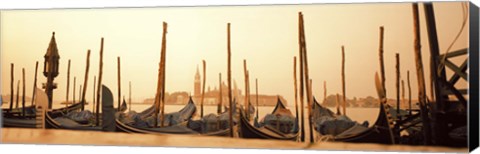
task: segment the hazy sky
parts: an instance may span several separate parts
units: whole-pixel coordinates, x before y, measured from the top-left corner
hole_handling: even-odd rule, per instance
[[[87,50],[92,49],[87,95],[87,102],[92,99],[93,76],[98,76],[99,50],[101,37],[105,38],[104,51],[103,81],[117,96],[117,56],[121,56],[122,95],[128,95],[128,82],[132,81],[132,94],[135,102],[153,97],[155,93],[162,37],[162,22],[168,22],[166,70],[167,92],[182,91],[193,92],[193,80],[197,66],[201,67],[202,58],[207,61],[207,85],[213,89],[218,83],[218,73],[222,73],[222,79],[226,81],[227,59],[227,23],[231,22],[232,74],[238,85],[243,90],[244,85],[243,70],[243,59],[246,59],[250,73],[252,92],[255,78],[259,79],[259,92],[264,94],[283,95],[289,103],[293,102],[293,56],[298,56],[298,12],[304,12],[305,31],[310,73],[313,83],[313,94],[319,99],[323,99],[323,81],[327,82],[328,94],[341,93],[341,46],[345,44],[347,96],[352,97],[376,96],[374,74],[379,68],[378,56],[379,26],[385,26],[384,56],[385,60],[387,92],[389,98],[395,98],[395,53],[400,53],[402,79],[406,79],[406,71],[410,70],[413,98],[417,93],[417,84],[414,60],[413,43],[413,25],[411,3],[373,3],[369,4],[338,4],[304,5],[185,7],[85,9],[27,10],[15,10],[1,11],[0,26],[2,94],[10,94],[10,63],[15,63],[15,80],[21,79],[21,68],[26,68],[27,96],[31,96],[35,61],[39,61],[39,71],[43,69],[44,55],[54,30],[60,57],[60,74],[55,80],[59,87],[54,92],[54,101],[65,101],[68,58],[72,61],[70,86],[72,86],[73,76],[77,77],[76,97],[78,100],[78,85],[83,84]],[[460,2],[434,3],[441,53],[445,51],[460,29],[463,21],[462,7]],[[429,51],[423,5],[419,5],[423,56],[426,77],[429,77]],[[456,50],[468,47],[468,24],[452,49]],[[40,72],[38,86],[47,81]]]

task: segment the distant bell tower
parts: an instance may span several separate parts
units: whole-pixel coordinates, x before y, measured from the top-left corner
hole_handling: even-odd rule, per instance
[[[201,82],[199,70],[197,65],[197,70],[195,75],[194,86],[194,96],[200,96],[201,94]]]

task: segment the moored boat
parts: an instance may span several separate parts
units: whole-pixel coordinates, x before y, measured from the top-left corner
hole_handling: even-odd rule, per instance
[[[239,131],[239,135],[243,138],[269,139],[282,140],[293,140],[293,141],[297,140],[298,132],[295,128],[296,128],[296,120],[288,109],[284,106],[282,102],[278,99],[277,103],[271,115],[274,117],[289,117],[292,119],[283,120],[280,118],[276,118],[270,119],[264,117],[263,124],[258,127],[253,126],[245,116],[244,112],[240,112],[240,117],[239,124],[240,128]]]
[[[82,124],[65,116],[63,112],[47,112],[45,118],[47,128],[59,129],[78,130],[101,131],[115,131],[115,122],[114,124],[115,116],[115,110],[113,107],[113,95],[109,88],[104,85],[102,87],[102,102],[101,125],[95,125],[91,122],[87,124]],[[45,93],[39,93],[44,94]],[[93,121],[93,116],[92,119]]]
[[[196,111],[196,107],[193,101],[190,96],[190,98],[188,102],[182,109],[177,112],[165,114],[165,119],[164,124],[167,126],[161,127],[152,125],[153,122],[146,121],[150,117],[150,121],[155,119],[152,114],[153,114],[152,107],[148,108],[145,110],[137,114],[134,118],[127,122],[125,118],[125,114],[120,113],[115,120],[117,131],[132,133],[157,134],[198,134],[198,133],[190,129],[186,126],[188,120],[192,118]],[[161,121],[157,123],[161,125]]]

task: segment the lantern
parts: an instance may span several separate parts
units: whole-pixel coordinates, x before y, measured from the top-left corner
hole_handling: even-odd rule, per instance
[[[55,39],[55,31],[54,33],[53,31],[51,40],[50,42],[46,53],[44,57],[45,59],[44,64],[44,68],[43,72],[44,76],[48,78],[49,76],[49,73],[51,73],[50,76],[54,78],[58,76],[59,65],[59,61],[60,57],[58,53],[58,50]]]

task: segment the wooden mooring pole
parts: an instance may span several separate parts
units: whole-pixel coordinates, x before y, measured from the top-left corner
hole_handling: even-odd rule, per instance
[[[117,111],[120,111],[121,101],[121,71],[120,67],[121,68],[120,58],[118,55],[117,60],[117,80],[118,92],[118,96]]]
[[[102,80],[103,68],[103,51],[104,43],[104,39],[102,36],[101,41],[100,53],[99,66],[99,75],[97,87],[96,100],[96,119],[96,126],[100,126],[100,121],[99,117],[100,113],[99,111],[101,102],[100,100],[101,96]]]
[[[25,100],[26,86],[25,81],[26,83],[25,76],[25,68],[22,68],[22,116],[25,117],[26,113],[25,106],[26,108]]]
[[[425,81],[423,67],[422,56],[421,52],[420,31],[419,25],[418,4],[413,2],[412,6],[413,10],[414,28],[414,46],[417,75],[418,89],[418,99],[420,107],[420,112],[423,125],[422,129],[424,137],[424,144],[426,145],[430,145],[431,143],[431,135],[430,130],[431,132],[430,121],[428,115],[428,111],[426,107],[427,104],[425,88]]]
[[[19,102],[20,90],[19,92],[20,86],[20,80],[18,80],[17,84],[17,88],[16,103],[15,108],[19,108]]]
[[[256,112],[256,116],[258,119],[259,115],[258,100],[258,80],[257,77],[255,81],[256,95],[256,109],[257,107]],[[297,116],[298,118],[298,115]]]
[[[310,143],[314,143],[315,139],[314,132],[316,131],[313,128],[313,124],[312,120],[313,120],[312,110],[313,102],[312,85],[312,79],[309,79],[308,86],[307,85],[308,90],[307,92],[307,96],[309,100],[309,127],[310,139]]]
[[[13,108],[14,98],[13,100],[14,94],[14,65],[12,62],[10,66],[11,66],[10,78],[11,76],[10,89],[11,94],[10,97],[9,112],[11,112]]]
[[[67,108],[69,101],[69,92],[70,86],[69,88],[70,84],[70,73],[71,61],[69,58],[68,62],[67,75],[67,80],[66,95],[66,100],[65,105]]]
[[[301,117],[300,119],[301,121],[301,125],[300,138],[301,142],[304,142],[305,140],[305,132],[304,113],[304,67],[303,69],[304,63],[304,58],[302,50],[303,50],[302,41],[302,23],[303,21],[301,12],[298,13],[299,27],[298,32],[299,36],[298,40],[299,46],[299,50],[300,68],[300,88],[299,92],[300,96],[300,105],[301,111],[300,109],[301,115],[300,113]]]
[[[165,68],[164,70],[165,65],[164,60],[165,60],[166,50],[166,42],[167,24],[168,23],[164,22],[163,23],[162,44],[160,56],[159,70],[158,73],[157,88],[155,98],[155,109],[154,116],[155,118],[154,127],[158,127],[158,116],[160,113],[160,126],[163,127],[164,125],[164,104],[163,93],[165,86]]]
[[[76,87],[76,78],[74,75],[73,85],[73,89],[72,87],[73,91],[72,93],[73,95],[73,103],[77,102],[76,101],[75,96],[76,91],[75,93]]]
[[[408,104],[409,112],[409,116],[412,116],[412,108],[411,104],[412,106],[411,97],[411,89],[410,78],[410,74],[408,70],[407,73],[407,77],[408,93]]]
[[[89,49],[87,52],[86,66],[85,73],[85,77],[83,85],[84,85],[83,87],[83,91],[81,97],[82,106],[81,110],[83,111],[85,108],[86,101],[85,99],[88,81],[88,77],[90,62],[90,56],[91,52]]]
[[[346,90],[345,73],[345,50],[343,45],[342,47],[342,70],[341,74],[342,78],[342,92],[343,94],[342,99],[343,115],[347,116],[346,109]]]
[[[247,82],[246,81],[247,85],[246,92],[247,97],[245,98],[247,98],[247,102],[246,106],[247,110],[246,109],[247,113],[247,118],[249,121],[253,119],[251,118],[250,113],[250,104],[251,106],[250,102],[251,104],[250,100],[251,102],[250,97],[250,77],[249,70],[247,70],[247,72],[246,76]]]
[[[79,88],[79,92],[78,90],[79,94],[79,97],[83,96],[82,95],[82,85],[80,83]],[[83,101],[81,100],[83,99],[79,98],[80,101]]]
[[[34,104],[35,97],[37,85],[37,81],[38,65],[38,61],[36,61],[35,70],[34,78],[33,89],[31,100],[31,106],[35,105]]]
[[[384,37],[384,28],[382,25],[380,28],[380,34],[379,51],[380,67],[381,80],[382,86],[383,87],[385,87],[385,78],[384,59],[384,55],[383,57],[384,51],[383,47]],[[385,95],[386,98],[387,96],[386,89],[384,88],[383,88],[383,92]]]
[[[167,28],[168,26],[166,22],[163,22],[163,27],[162,42],[161,61],[162,76],[161,80],[162,80],[160,97],[161,111],[161,127],[165,126],[164,125],[165,117],[165,96],[166,78],[166,40]]]
[[[324,92],[324,96],[323,103],[325,103],[327,99],[327,83],[325,80],[323,83]]]
[[[203,72],[202,88],[202,92],[200,104],[201,106],[201,112],[200,117],[203,117],[204,115],[204,104],[205,92],[206,76],[206,64],[205,60],[202,60]]]
[[[160,100],[161,90],[162,73],[162,65],[160,61],[159,64],[159,69],[157,79],[157,85],[155,97],[154,104],[154,127],[157,127],[158,125],[158,118],[160,110],[161,104]]]
[[[96,76],[94,76],[94,80],[93,85],[94,83],[93,88],[93,93],[92,108],[92,112],[95,113],[96,113],[95,109],[96,105],[96,101],[95,97],[96,93]]]
[[[230,137],[234,138],[233,120],[233,114],[234,110],[233,105],[234,105],[232,101],[232,96],[231,89],[232,91],[231,84],[231,54],[230,35],[230,28],[231,26],[229,22],[227,25],[227,48],[228,54],[227,60],[228,64],[227,67],[227,73],[228,91],[228,99],[230,108],[229,109],[229,123],[230,133]]]
[[[131,102],[132,104],[131,97],[131,81],[129,81],[129,112],[130,112],[132,107]]]
[[[300,42],[301,50],[300,50],[303,54],[304,71],[305,75],[304,76],[305,79],[304,80],[306,87],[305,87],[307,94],[308,112],[309,132],[310,143],[313,143],[314,141],[312,125],[313,125],[312,120],[311,105],[312,107],[313,102],[312,98],[309,96],[308,96],[310,93],[310,89],[309,80],[310,82],[309,74],[307,53],[306,48],[306,43],[305,39],[304,24],[303,15],[300,11]]]
[[[375,86],[381,86],[381,92],[380,90],[381,96],[380,101],[380,105],[383,106],[384,111],[387,116],[386,119],[389,123],[389,127],[388,130],[390,135],[391,143],[394,144],[395,144],[395,134],[393,128],[393,123],[390,118],[389,109],[390,108],[387,103],[388,98],[387,98],[385,82],[385,72],[383,52],[383,37],[384,29],[382,25],[380,28],[380,38],[379,57],[381,71],[380,69],[381,77],[381,79],[378,79],[378,75],[375,76],[376,82],[382,82],[378,85]]]
[[[298,100],[297,79],[297,68],[296,70],[297,66],[296,58],[294,55],[293,60],[293,71],[294,87],[294,95],[295,107],[296,119],[296,123],[297,127],[299,126],[298,121],[299,117]]]
[[[338,93],[336,95],[336,110],[337,114],[336,112],[337,115],[342,115],[342,113],[340,111],[340,97]]]
[[[222,111],[223,97],[222,88],[222,84],[221,73],[219,73],[219,100],[217,106],[217,114],[220,115]]]
[[[401,90],[402,88],[401,93],[401,98],[402,96],[401,101],[401,107],[402,105],[405,109],[406,104],[405,103],[405,85],[404,80],[401,80]]]
[[[396,103],[397,110],[396,108],[397,116],[397,120],[399,121],[401,120],[400,111],[400,58],[399,53],[396,53],[396,84],[396,101],[397,105]]]
[[[79,97],[83,96],[82,95],[82,85],[79,85]],[[81,97],[80,100],[81,101],[82,101]]]
[[[162,62],[162,58],[160,57],[159,67],[157,79],[157,85],[155,97],[154,104],[155,109],[154,112],[154,127],[157,127],[158,125],[158,117],[160,112],[161,104],[160,100],[161,98],[161,88],[163,83],[162,82],[162,73],[163,75],[162,68],[163,66],[161,60]],[[160,55],[162,55],[161,53]]]
[[[248,100],[248,85],[247,81],[248,83],[247,74],[247,64],[245,59],[243,60],[244,74],[244,81],[245,87],[244,106],[244,110],[246,113],[245,115],[247,119],[249,119],[249,115],[248,104],[249,103]]]

